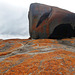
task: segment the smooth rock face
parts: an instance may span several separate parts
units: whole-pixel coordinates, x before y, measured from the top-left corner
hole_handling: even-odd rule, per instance
[[[0,75],[75,75],[75,38],[71,39],[64,39],[60,40],[46,39],[31,40],[29,39],[18,39],[4,40],[0,40]]]
[[[50,6],[42,4],[36,3],[32,3],[30,6],[29,13],[28,18],[29,16],[29,25],[30,37],[34,39],[39,39],[37,38],[42,39],[47,38],[45,39],[49,38],[58,39],[66,38],[75,37],[75,13],[73,13],[69,11],[63,9],[57,8],[59,7]]]

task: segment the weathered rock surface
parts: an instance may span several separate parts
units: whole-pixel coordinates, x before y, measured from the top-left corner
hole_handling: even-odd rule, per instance
[[[47,38],[56,39],[68,38],[73,37],[75,36],[75,13],[73,13],[71,12],[57,7],[51,6],[46,5],[37,3],[33,3],[30,5],[29,16],[29,29],[31,38],[37,39],[40,38],[41,39],[42,37],[42,39],[46,38],[47,40]]]
[[[19,40],[21,39],[4,40],[0,40],[0,75],[75,75],[75,38],[71,38],[73,39],[64,39],[60,40],[46,39],[41,39],[35,40],[29,39],[25,39]]]

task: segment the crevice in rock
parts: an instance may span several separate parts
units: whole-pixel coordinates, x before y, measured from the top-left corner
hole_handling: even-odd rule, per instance
[[[53,32],[49,37],[49,39],[58,39],[69,38],[74,37],[74,31],[75,31],[72,27],[71,24],[61,24],[59,25],[55,28]]]
[[[47,17],[51,14],[52,10],[50,10],[50,11],[43,14],[40,18],[36,26],[36,28],[47,18],[49,18]]]

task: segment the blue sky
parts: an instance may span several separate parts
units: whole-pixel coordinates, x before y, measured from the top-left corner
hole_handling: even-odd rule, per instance
[[[75,1],[73,0],[0,0],[0,39],[2,39],[3,37],[3,39],[18,38],[28,38],[29,36],[29,27],[28,16],[28,12],[30,4],[36,2],[45,4],[59,7],[65,9],[69,10],[70,11],[75,12]]]

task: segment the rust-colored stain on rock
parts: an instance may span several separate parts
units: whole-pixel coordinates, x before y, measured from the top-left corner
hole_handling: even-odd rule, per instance
[[[52,6],[47,5],[39,3],[32,3],[31,5],[30,3],[29,14],[28,12],[29,24],[29,29],[30,37],[33,39],[61,39],[66,38],[75,37],[75,13],[69,11],[58,7]]]
[[[72,39],[64,39],[60,40],[46,39],[40,39],[36,40],[28,39],[18,39],[2,40],[0,42],[0,75],[75,75],[75,40],[74,38]]]

